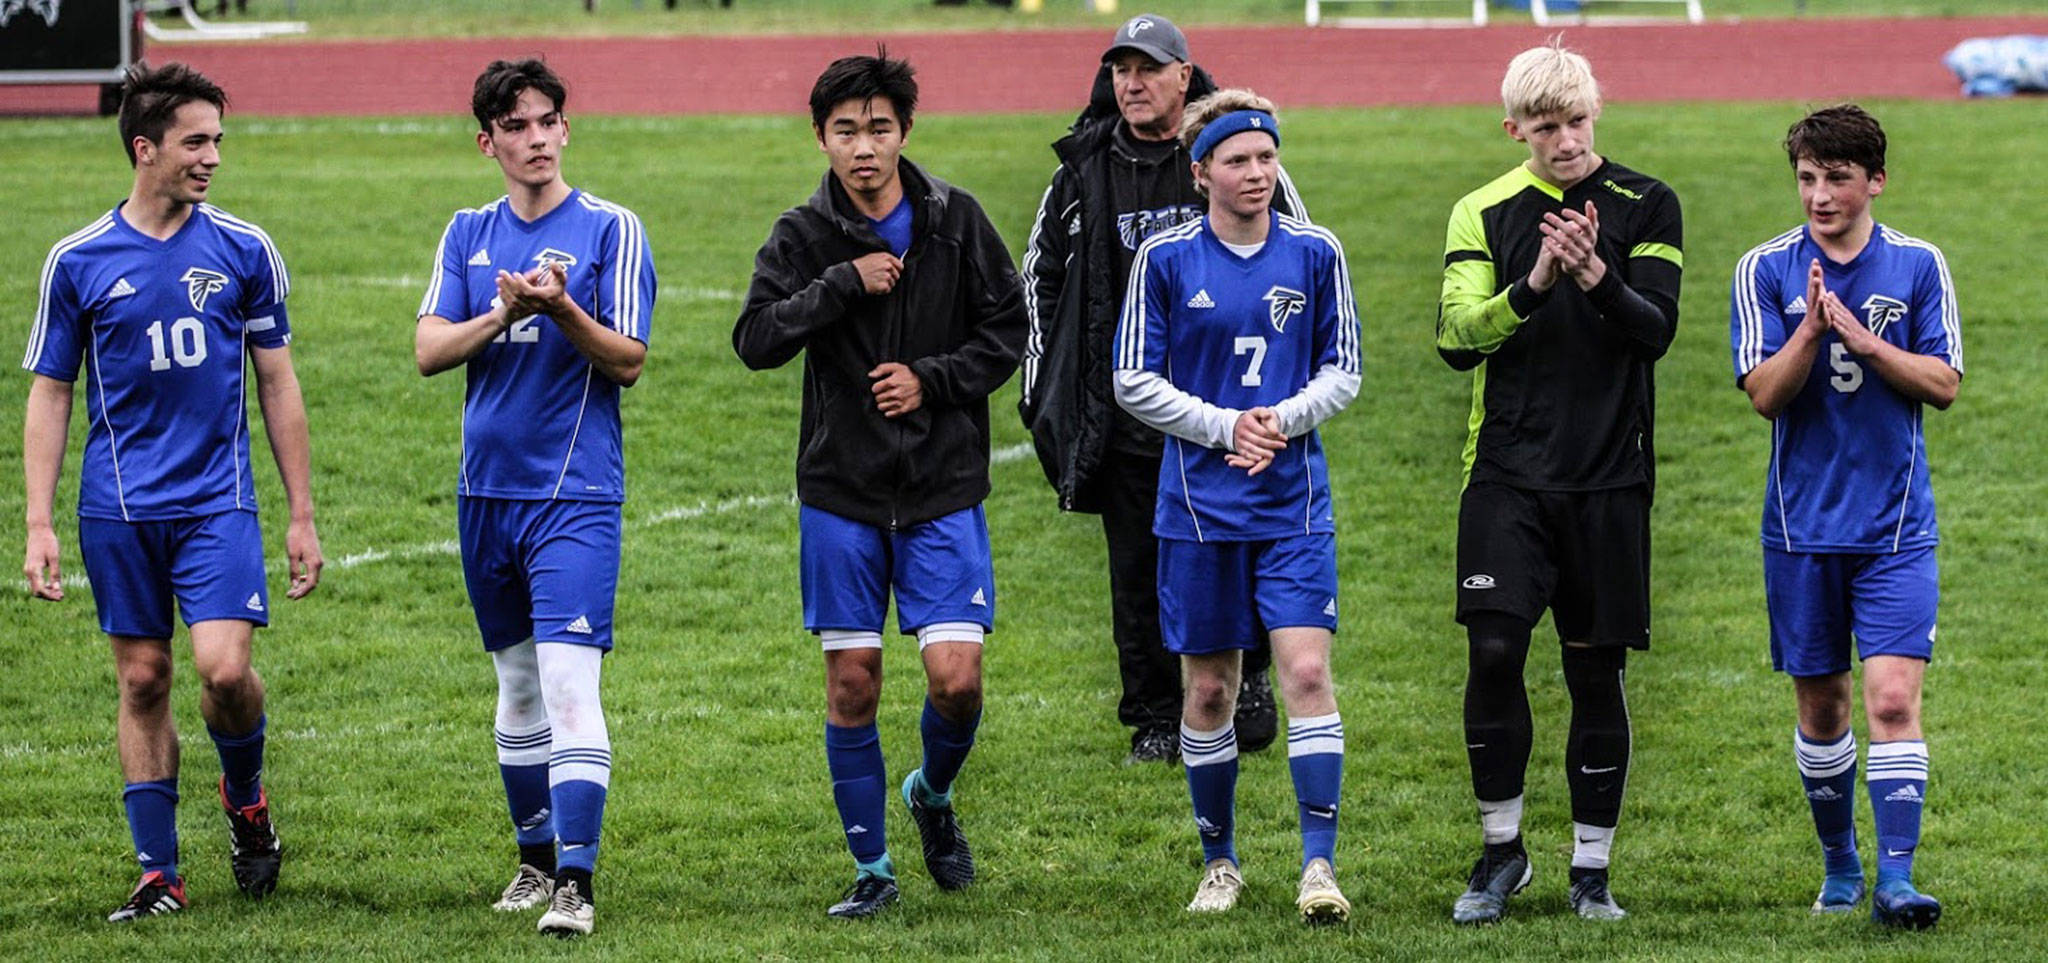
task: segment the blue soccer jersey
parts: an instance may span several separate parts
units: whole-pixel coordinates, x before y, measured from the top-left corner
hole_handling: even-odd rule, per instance
[[[1271,212],[1266,243],[1248,258],[1233,252],[1215,235],[1206,217],[1154,235],[1141,246],[1131,272],[1118,331],[1116,368],[1151,372],[1204,403],[1231,410],[1276,406],[1300,392],[1320,371],[1332,367],[1355,378],[1360,372],[1359,327],[1342,246],[1327,229]],[[1290,440],[1267,469],[1254,476],[1225,462],[1226,453],[1168,434],[1161,464],[1154,531],[1161,538],[1203,541],[1250,541],[1335,531],[1329,482],[1319,435],[1312,430]]]
[[[132,228],[117,208],[53,246],[43,266],[38,303],[23,365],[35,373],[71,383],[85,367],[88,432],[82,467],[78,509],[80,516],[128,521],[160,521],[255,509],[245,408],[245,345],[274,349],[290,342],[285,304],[290,282],[280,254],[264,231],[207,204],[198,204],[174,236],[160,241]]]
[[[529,316],[517,319],[467,365],[459,491],[462,495],[524,500],[549,499],[619,502],[625,498],[619,405],[620,387],[600,374],[548,317]],[[624,208],[576,190],[559,205],[532,223],[520,220],[505,197],[479,208],[458,211],[446,228],[436,256],[435,273],[418,312],[460,323],[489,312],[497,298],[497,271],[524,272],[552,262],[565,266],[568,296],[598,322],[645,344],[656,291],[655,271],[639,218]]]
[[[1772,548],[1801,553],[1890,553],[1936,544],[1938,535],[1922,429],[1922,404],[1899,393],[1847,351],[1837,336],[1826,334],[1802,390],[1772,424],[1772,447],[1762,524],[1762,541]],[[1732,287],[1731,340],[1737,381],[1779,350],[1810,310],[1805,297],[1810,262],[1819,257],[1827,286],[1874,334],[1911,353],[1939,357],[1961,374],[1963,364],[1960,324],[1947,264],[1937,247],[1878,224],[1863,251],[1846,265],[1828,260],[1803,226],[1752,249],[1737,265]]]

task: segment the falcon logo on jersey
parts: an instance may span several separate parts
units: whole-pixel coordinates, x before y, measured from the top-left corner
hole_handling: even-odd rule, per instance
[[[1284,333],[1285,325],[1291,317],[1305,310],[1306,296],[1301,292],[1275,285],[1262,297],[1269,305],[1269,318],[1276,332]]]
[[[0,28],[9,25],[14,18],[24,13],[33,13],[40,16],[48,27],[54,27],[60,16],[61,0],[0,0]]]
[[[1862,308],[1866,313],[1866,325],[1872,333],[1882,338],[1887,327],[1907,314],[1909,305],[1886,296],[1873,294],[1863,303]]]
[[[546,248],[533,257],[536,263],[543,266],[550,264],[562,264],[565,268],[573,266],[579,262],[574,256],[552,248]]]
[[[188,297],[195,311],[204,311],[206,302],[212,294],[225,288],[230,280],[227,276],[214,271],[192,267],[180,279],[188,284]]]

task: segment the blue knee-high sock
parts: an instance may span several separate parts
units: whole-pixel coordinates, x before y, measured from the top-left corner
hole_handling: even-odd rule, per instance
[[[227,802],[239,809],[256,804],[260,798],[267,715],[262,715],[252,731],[239,735],[227,735],[207,725],[207,731],[215,746],[221,763]]]
[[[557,871],[572,869],[593,873],[599,847],[603,814],[608,788],[605,784],[583,779],[555,782],[550,792],[559,844]]]
[[[1924,798],[1928,779],[1928,756],[1924,740],[1902,740],[1889,742],[1873,742],[1869,749],[1866,780],[1872,804],[1879,852],[1877,863],[1879,884],[1889,879],[1910,880],[1914,855],[1919,841]]]
[[[501,777],[506,793],[509,815],[515,829],[517,843],[522,847],[553,845],[556,835],[549,781],[549,759],[551,743],[551,727],[545,719],[537,723],[515,729],[496,727],[495,733]]]
[[[1854,789],[1856,774],[1856,743],[1853,731],[1846,732],[1837,740],[1827,743],[1816,742],[1795,727],[1795,753],[1798,769],[1824,855],[1826,874],[1831,877],[1862,877],[1854,823]]]
[[[179,797],[175,779],[125,784],[123,799],[135,852],[144,872],[160,872],[166,880],[177,880],[178,843],[175,820],[175,808]]]
[[[884,815],[887,793],[884,758],[876,725],[841,727],[827,723],[825,734],[826,754],[835,802],[852,856],[863,871],[885,875],[887,851]]]
[[[981,716],[978,710],[971,719],[955,723],[941,715],[927,697],[920,721],[923,752],[921,772],[923,802],[929,805],[944,806],[950,804],[952,784],[973,746]]]
[[[1234,846],[1234,796],[1239,768],[1237,742],[1234,724],[1228,723],[1221,729],[1210,731],[1193,730],[1183,721],[1181,728],[1181,748],[1196,824],[1201,841],[1205,863],[1220,858],[1238,862]]]
[[[1325,716],[1289,719],[1287,734],[1290,769],[1296,794],[1303,846],[1303,867],[1318,857],[1334,864],[1334,856],[1342,778],[1344,737],[1340,714],[1332,713]]]

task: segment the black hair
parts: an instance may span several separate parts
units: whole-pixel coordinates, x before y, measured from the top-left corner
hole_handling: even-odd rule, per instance
[[[1868,176],[1884,173],[1887,139],[1877,119],[1853,103],[1844,103],[1813,111],[1790,127],[1783,142],[1788,159],[1795,168],[1802,158],[1826,167],[1852,163],[1862,166]]]
[[[519,95],[530,87],[551,99],[557,112],[563,111],[566,105],[566,88],[560,77],[540,59],[529,58],[515,61],[500,60],[492,61],[476,79],[472,99],[472,111],[482,131],[489,132],[493,120],[511,113],[516,108]]]
[[[144,62],[138,62],[127,70],[121,89],[121,105],[118,118],[118,129],[132,167],[138,162],[133,140],[138,136],[160,145],[179,108],[194,101],[210,103],[224,113],[227,105],[227,96],[219,86],[186,64],[174,61],[154,70]]]
[[[878,46],[876,54],[845,57],[835,61],[820,74],[811,91],[809,102],[814,129],[822,130],[833,108],[848,100],[868,101],[879,96],[890,101],[901,124],[906,130],[910,127],[918,98],[918,91],[914,69],[907,60],[888,59],[886,47]]]

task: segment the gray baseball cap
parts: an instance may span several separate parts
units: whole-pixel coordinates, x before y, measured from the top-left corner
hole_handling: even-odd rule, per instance
[[[1120,50],[1129,49],[1143,53],[1159,63],[1190,62],[1187,40],[1182,32],[1171,21],[1155,14],[1146,13],[1133,17],[1117,30],[1110,46],[1103,55],[1104,62],[1114,58]]]

